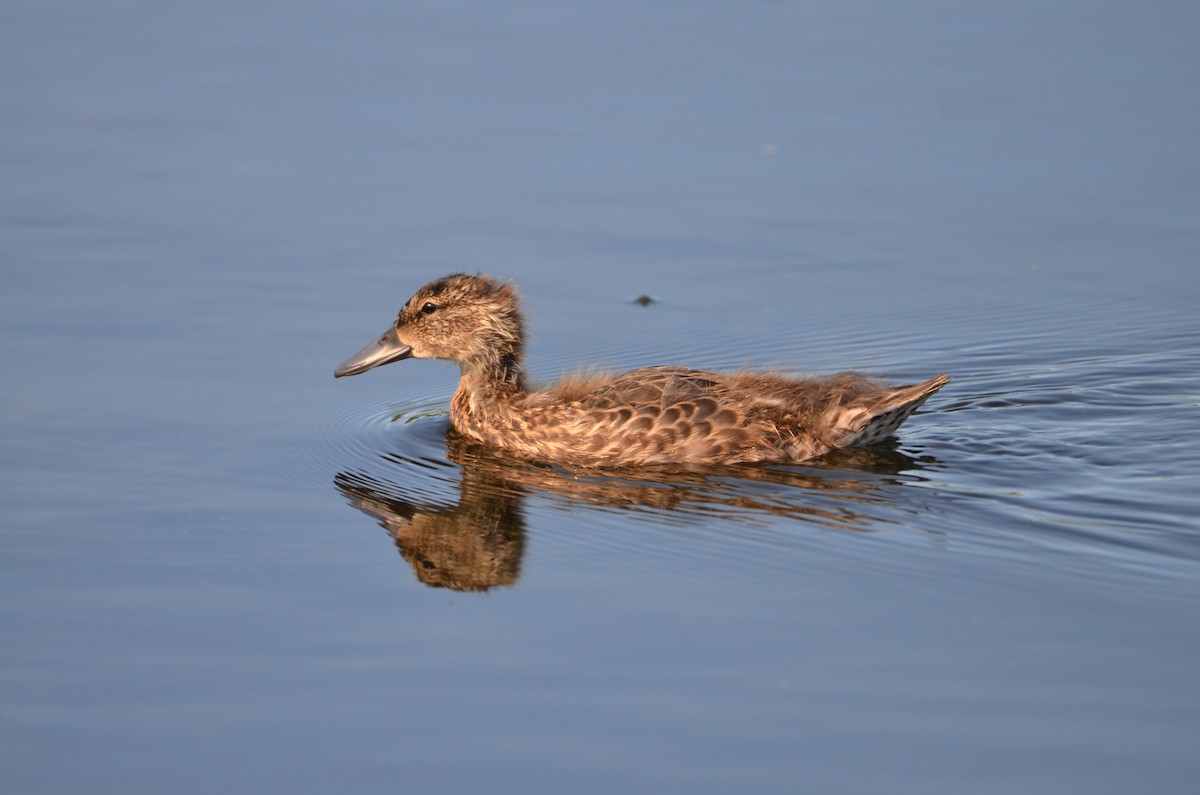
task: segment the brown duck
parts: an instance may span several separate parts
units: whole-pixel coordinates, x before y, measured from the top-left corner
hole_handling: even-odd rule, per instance
[[[380,365],[410,357],[446,359],[459,363],[462,378],[451,402],[450,420],[458,432],[483,444],[512,451],[531,458],[573,466],[602,467],[700,463],[799,462],[839,448],[870,445],[888,438],[923,402],[951,379],[945,374],[911,386],[889,386],[849,372],[822,379],[792,379],[772,373],[717,373],[670,366],[649,367],[621,374],[574,375],[555,384],[530,387],[522,372],[523,322],[514,288],[481,275],[454,274],[428,283],[404,304],[391,328],[335,369],[335,377],[359,374]]]

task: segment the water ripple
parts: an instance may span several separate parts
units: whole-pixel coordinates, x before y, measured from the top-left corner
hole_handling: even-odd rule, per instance
[[[450,430],[446,414],[452,379],[407,384],[402,402],[385,398],[386,383],[375,384],[316,423],[315,439],[286,464],[336,487],[350,502],[376,518],[408,552],[436,537],[441,544],[475,520],[507,540],[522,527],[497,530],[495,516],[520,525],[529,512],[545,525],[578,529],[548,542],[547,555],[573,557],[623,552],[651,569],[678,555],[726,558],[734,553],[727,532],[734,527],[743,553],[757,545],[831,544],[825,532],[836,531],[1035,562],[1074,556],[1136,568],[1152,558],[1199,559],[1190,484],[1178,474],[1193,454],[1182,440],[1196,437],[1196,408],[1200,403],[1200,360],[1191,330],[1180,326],[1127,333],[1078,308],[1061,321],[1033,301],[1029,307],[971,314],[975,325],[1005,330],[999,335],[980,334],[946,345],[943,326],[903,324],[881,345],[877,325],[824,327],[799,343],[793,334],[762,335],[763,318],[746,315],[719,326],[706,324],[636,344],[616,333],[535,351],[538,372],[552,376],[583,363],[612,363],[615,368],[665,361],[720,367],[734,364],[755,337],[754,361],[889,363],[912,379],[949,369],[956,380],[902,431],[902,447],[843,454],[802,466],[626,472],[580,473],[513,459],[468,445]],[[475,574],[442,572],[451,581],[469,584]],[[966,322],[966,309],[946,312],[953,323]],[[478,552],[488,538],[476,539],[470,547]],[[681,548],[673,532],[689,534]],[[431,565],[429,549],[417,556]]]

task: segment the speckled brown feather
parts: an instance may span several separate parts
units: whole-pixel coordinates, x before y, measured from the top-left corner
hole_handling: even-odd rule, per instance
[[[579,375],[543,388],[527,389],[519,367],[523,332],[516,296],[510,288],[484,277],[458,274],[430,283],[407,302],[396,322],[399,338],[412,348],[412,356],[454,359],[459,363],[463,376],[451,403],[451,421],[459,432],[482,443],[534,458],[574,466],[621,466],[682,463],[734,463],[764,461],[802,461],[841,447],[869,445],[884,440],[950,377],[941,375],[917,385],[894,387],[848,372],[821,379],[794,379],[771,373],[715,373],[676,367],[651,367],[616,375]],[[436,310],[424,315],[419,309],[428,302],[437,302]]]

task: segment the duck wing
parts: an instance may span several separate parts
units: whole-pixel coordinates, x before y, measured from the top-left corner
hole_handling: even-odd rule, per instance
[[[714,373],[680,367],[660,366],[639,369],[619,375],[581,398],[581,405],[589,409],[605,409],[627,407],[636,409],[645,406],[663,408],[704,397],[714,397],[723,394],[722,377]]]

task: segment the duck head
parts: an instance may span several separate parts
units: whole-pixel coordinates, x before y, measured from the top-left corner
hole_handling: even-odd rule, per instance
[[[356,375],[384,364],[408,358],[426,358],[445,359],[458,362],[464,374],[500,369],[500,377],[506,378],[517,372],[521,353],[523,326],[516,295],[512,287],[484,276],[454,274],[430,282],[419,290],[404,304],[395,321],[382,335],[339,365],[335,371],[335,377]]]

